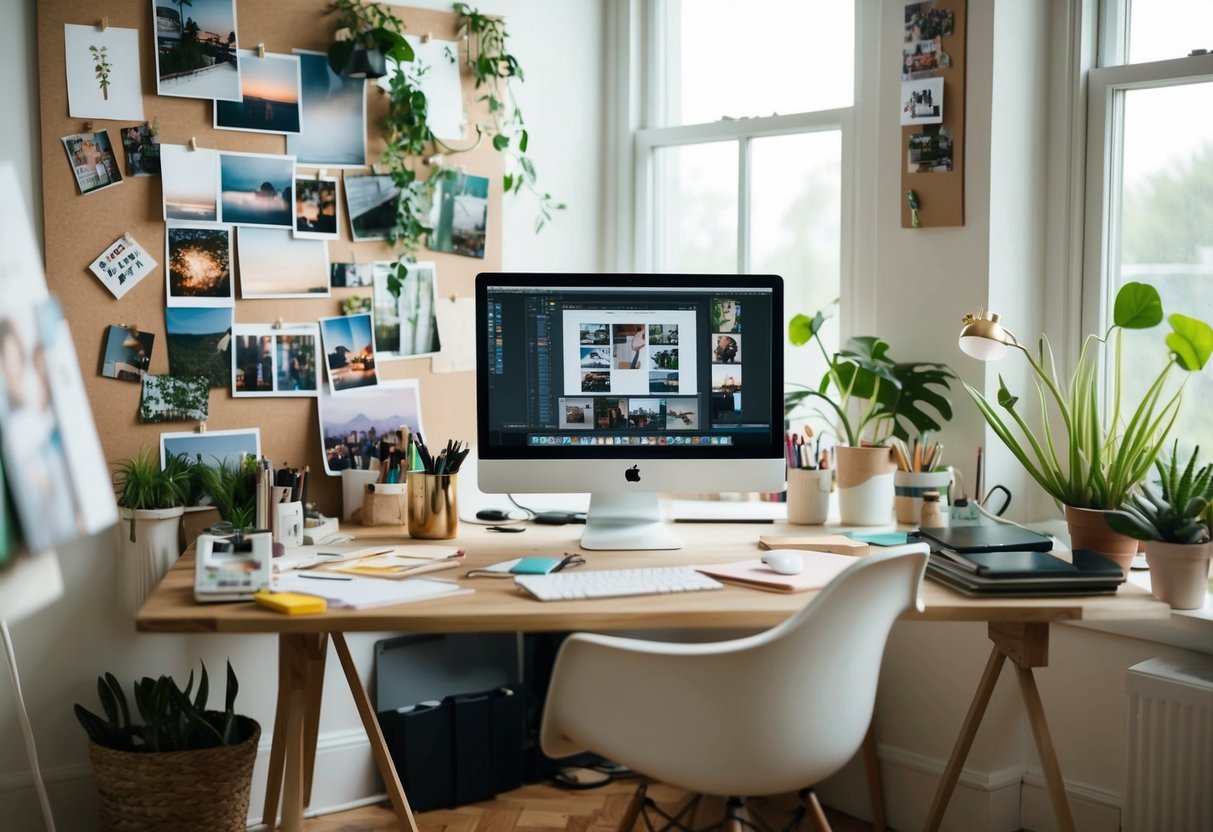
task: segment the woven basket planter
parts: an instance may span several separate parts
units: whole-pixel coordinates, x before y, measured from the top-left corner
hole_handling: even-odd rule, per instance
[[[260,725],[248,717],[239,717],[241,732],[248,737],[237,745],[190,751],[154,753],[142,753],[112,750],[88,741],[95,782],[100,794],[100,827],[103,832],[170,832],[244,832],[247,828],[251,780],[260,734]]]

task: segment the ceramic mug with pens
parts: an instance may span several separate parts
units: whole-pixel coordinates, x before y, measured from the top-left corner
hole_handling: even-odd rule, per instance
[[[820,525],[827,521],[833,484],[833,470],[828,468],[792,468],[787,471],[787,515],[789,524]]]

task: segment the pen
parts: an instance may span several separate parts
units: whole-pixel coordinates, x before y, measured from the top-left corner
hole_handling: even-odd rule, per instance
[[[337,576],[306,573],[301,573],[297,576],[301,578],[334,581],[351,581],[353,578]]]

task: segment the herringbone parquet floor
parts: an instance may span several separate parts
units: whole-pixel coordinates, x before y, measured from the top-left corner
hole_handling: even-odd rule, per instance
[[[416,819],[421,832],[613,832],[638,781],[625,779],[595,789],[572,791],[544,784],[533,784],[499,796],[493,800],[449,810],[437,810],[419,814]],[[399,827],[389,807],[385,804],[325,816],[304,822],[305,832],[399,832]],[[750,811],[780,829],[796,801],[790,797],[749,801]],[[662,808],[672,812],[687,798],[686,792],[658,784],[650,787],[648,793]],[[826,808],[834,832],[871,832],[871,825]],[[695,829],[709,825],[724,813],[721,801],[704,798],[694,821]],[[643,823],[638,821],[637,830],[644,830]]]

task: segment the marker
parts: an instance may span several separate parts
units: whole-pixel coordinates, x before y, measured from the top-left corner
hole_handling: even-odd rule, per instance
[[[306,573],[300,573],[299,576],[301,578],[334,581],[351,581],[353,578],[347,577]]]

